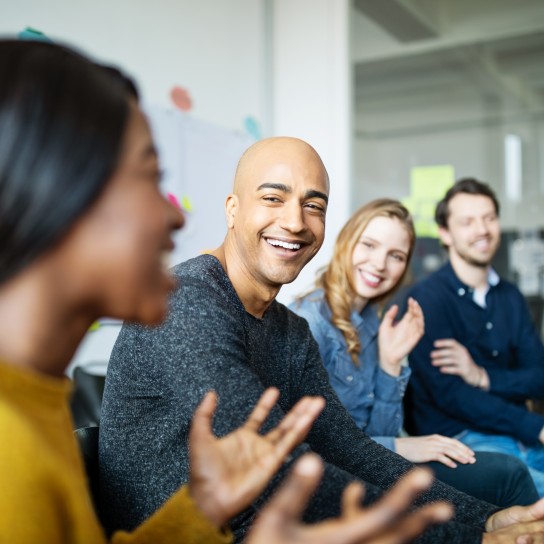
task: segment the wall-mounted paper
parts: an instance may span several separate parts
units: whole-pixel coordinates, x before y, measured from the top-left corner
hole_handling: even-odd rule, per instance
[[[453,166],[449,165],[439,165],[437,166],[425,166],[412,168],[410,174],[410,196],[402,199],[402,203],[406,206],[412,215],[417,236],[438,238],[438,229],[434,219],[436,205],[455,181],[455,174]]]

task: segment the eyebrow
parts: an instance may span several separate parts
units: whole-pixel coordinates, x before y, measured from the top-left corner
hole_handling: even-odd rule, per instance
[[[364,239],[378,244],[382,243],[375,239],[370,236],[366,235],[365,236],[364,233],[360,236],[359,241],[360,241]],[[389,251],[397,252],[401,253],[406,256],[408,255],[408,252],[403,250],[404,249],[397,248],[393,248]]]
[[[273,189],[278,190],[282,192],[288,193],[292,193],[292,189],[291,187],[281,183],[272,183],[268,182],[260,185],[256,190],[259,191],[265,189]],[[305,198],[319,198],[323,200],[328,204],[328,195],[322,192],[315,190],[309,190],[304,194]]]

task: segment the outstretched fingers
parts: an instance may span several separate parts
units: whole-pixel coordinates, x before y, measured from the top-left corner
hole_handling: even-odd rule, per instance
[[[282,526],[290,524],[298,524],[309,500],[319,483],[323,472],[323,464],[317,455],[310,453],[302,456],[294,465],[292,469],[278,490],[268,502],[256,523]]]
[[[266,435],[266,439],[274,445],[277,453],[283,456],[287,454],[292,448],[302,441],[309,431],[312,425],[323,409],[325,405],[325,400],[321,397],[302,397],[282,420],[277,427],[272,430]]]
[[[210,391],[205,396],[194,412],[189,433],[189,441],[190,445],[208,440],[210,437],[214,437],[212,430],[212,421],[217,405],[217,395],[214,391]]]
[[[445,502],[436,502],[425,506],[403,518],[396,526],[390,537],[379,544],[401,544],[406,542],[410,542],[422,533],[428,527],[435,524],[447,522],[453,515],[453,507],[449,504]]]
[[[394,321],[397,315],[399,310],[398,305],[394,304],[389,308],[383,316],[382,323],[384,323],[388,326],[391,327],[394,325]]]
[[[254,409],[253,409],[244,426],[247,429],[256,432],[258,431],[270,413],[279,398],[279,389],[271,387],[267,389],[261,396]]]
[[[430,470],[417,468],[408,473],[386,494],[375,504],[368,509],[364,518],[361,518],[360,522],[365,524],[369,534],[382,530],[397,520],[399,516],[409,509],[414,499],[423,491],[429,487],[433,480]]]

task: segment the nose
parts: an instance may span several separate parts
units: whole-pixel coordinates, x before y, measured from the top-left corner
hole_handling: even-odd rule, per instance
[[[476,228],[478,234],[487,234],[489,231],[488,225],[484,218],[480,218],[475,222]]]
[[[372,252],[372,264],[376,270],[381,271],[385,269],[387,256],[385,252],[378,250],[376,250]]]
[[[293,233],[297,233],[305,230],[306,226],[304,219],[302,206],[297,202],[294,201],[286,203],[281,210],[280,224],[281,228]]]
[[[169,199],[165,197],[164,201],[167,207],[167,222],[170,230],[173,231],[181,229],[185,223],[185,216],[182,210],[179,205],[175,204]]]

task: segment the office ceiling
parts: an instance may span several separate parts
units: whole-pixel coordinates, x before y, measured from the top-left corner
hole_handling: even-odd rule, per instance
[[[490,109],[540,114],[544,112],[544,1],[537,0],[353,0],[352,42],[356,111],[376,113],[411,109],[415,111],[434,103],[442,103],[455,93],[456,99],[474,100]]]

